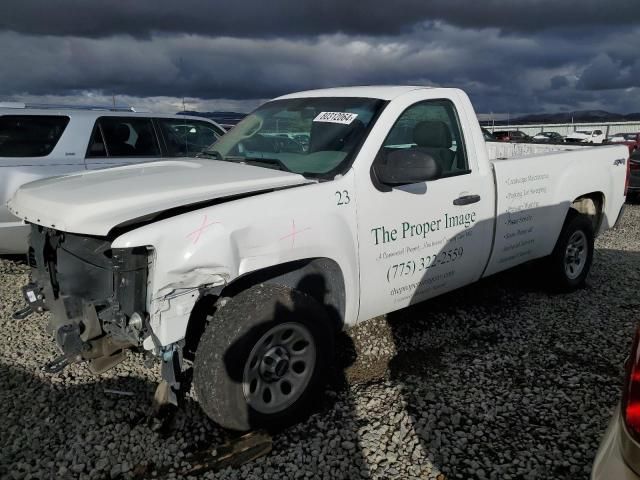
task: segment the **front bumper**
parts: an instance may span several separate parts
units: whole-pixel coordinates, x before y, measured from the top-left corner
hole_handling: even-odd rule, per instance
[[[110,368],[124,359],[125,349],[142,344],[146,333],[146,298],[149,256],[146,249],[112,249],[109,239],[70,234],[32,225],[31,229],[29,253],[32,281],[24,290],[26,301],[37,311],[49,310],[51,314],[47,329],[54,337],[63,357],[69,361],[87,361],[93,373],[100,373]]]
[[[594,461],[591,476],[591,480],[640,480],[640,476],[626,463],[623,454],[623,450],[628,458],[637,458],[640,463],[640,447],[629,436],[623,424],[618,406],[615,411],[604,435]]]

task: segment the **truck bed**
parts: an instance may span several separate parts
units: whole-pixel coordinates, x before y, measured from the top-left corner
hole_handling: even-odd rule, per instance
[[[486,143],[487,152],[490,160],[501,159],[509,159],[519,157],[543,154],[554,152],[567,151],[583,149],[592,147],[581,145],[559,144],[526,143],[504,142],[498,142],[492,141]]]
[[[489,275],[527,261],[546,256],[552,252],[568,210],[574,200],[581,196],[593,194],[594,198],[601,199],[603,206],[603,213],[599,228],[604,229],[613,227],[625,198],[624,190],[628,152],[626,147],[615,146],[607,147],[576,147],[564,148],[560,151],[553,151],[553,147],[565,147],[556,145],[506,144],[503,148],[487,141],[488,156],[512,154],[511,158],[494,158],[490,160],[493,170],[496,188],[496,218],[494,242],[490,259],[484,275]],[[526,156],[518,156],[527,151],[537,153]]]

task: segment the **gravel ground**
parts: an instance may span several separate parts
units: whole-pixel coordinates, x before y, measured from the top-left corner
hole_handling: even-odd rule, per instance
[[[561,296],[546,294],[529,268],[503,274],[421,305],[358,325],[343,342],[346,360],[353,363],[345,369],[346,383],[336,382],[319,409],[308,421],[273,437],[273,452],[240,468],[206,473],[204,478],[257,479],[306,478],[477,478],[482,479],[587,478],[598,443],[620,394],[623,361],[630,347],[638,303],[636,292],[640,270],[640,206],[629,205],[620,226],[598,239],[593,271],[584,290]],[[81,365],[73,365],[57,376],[44,375],[39,368],[57,353],[44,330],[45,316],[14,322],[9,315],[22,304],[18,288],[27,281],[25,266],[6,258],[0,261],[0,456],[0,478],[176,478],[187,465],[190,453],[224,442],[228,436],[205,417],[191,396],[170,429],[161,429],[147,417],[158,374],[143,366],[141,358],[131,354],[127,361],[101,377],[93,377]],[[126,396],[105,392],[105,388],[132,393]]]

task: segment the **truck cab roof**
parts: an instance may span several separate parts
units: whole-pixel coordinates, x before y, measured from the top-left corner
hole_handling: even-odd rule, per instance
[[[434,87],[420,86],[398,86],[375,85],[371,86],[360,86],[344,87],[321,89],[298,92],[279,97],[275,100],[296,98],[321,97],[349,97],[374,98],[384,100],[392,100],[399,96],[409,92],[421,89],[431,89]]]

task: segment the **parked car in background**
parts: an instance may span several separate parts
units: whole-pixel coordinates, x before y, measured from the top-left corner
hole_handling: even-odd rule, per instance
[[[570,143],[581,143],[602,144],[605,139],[605,135],[603,131],[598,129],[593,130],[577,130],[571,133],[565,137],[565,142]]]
[[[637,141],[640,136],[640,133],[628,133],[620,132],[612,135],[607,138],[607,143],[624,143],[628,142]]]
[[[491,132],[487,129],[483,127],[481,127],[482,133],[485,141],[498,141],[498,138]]]
[[[94,169],[157,160],[165,157],[194,156],[215,142],[225,131],[214,122],[205,118],[135,112],[131,108],[81,107],[30,106],[23,104],[0,104],[0,254],[26,253],[28,229],[6,209],[6,203],[20,185],[44,177],[61,175],[79,170]]]
[[[562,143],[565,137],[556,132],[540,132],[533,137],[533,141],[537,143]]]
[[[307,151],[309,146],[310,136],[310,135],[305,133],[301,133],[299,134],[295,134],[293,139],[299,143],[303,148],[304,151]]]
[[[630,153],[632,153],[640,148],[640,133],[617,133],[609,137],[606,141],[607,143],[616,144],[624,144],[628,146]]]
[[[240,122],[244,118],[248,115],[246,113],[217,111],[211,112],[204,112],[192,111],[186,110],[188,111],[178,112],[177,115],[186,115],[196,117],[202,117],[210,119],[228,131]]]
[[[636,332],[632,346],[631,354],[627,359],[625,367],[625,378],[621,402],[615,410],[608,427],[603,437],[598,451],[595,458],[591,475],[591,480],[640,480],[640,327]]]
[[[633,201],[637,201],[640,193],[640,149],[636,149],[630,156],[629,161],[629,167],[630,173],[629,177],[628,194],[628,198],[632,199]]]
[[[533,139],[528,135],[518,130],[506,130],[504,131],[496,131],[492,134],[500,141],[511,142],[529,142]]]
[[[251,150],[257,150],[261,148],[270,151],[286,153],[303,153],[307,150],[303,145],[293,138],[293,135],[282,133],[269,133],[255,139],[248,139],[246,143]]]

